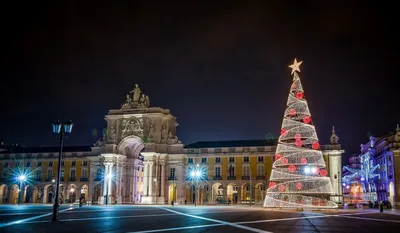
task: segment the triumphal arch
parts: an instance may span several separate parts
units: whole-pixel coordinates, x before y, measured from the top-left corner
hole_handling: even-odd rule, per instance
[[[97,193],[101,190],[100,204],[110,203],[135,203],[152,204],[156,203],[163,204],[168,201],[166,184],[167,164],[183,162],[183,145],[176,135],[177,119],[171,114],[169,110],[158,107],[150,107],[150,99],[136,84],[134,89],[126,95],[126,99],[120,109],[114,109],[109,111],[105,118],[107,122],[107,129],[103,139],[94,146],[93,150],[99,150],[101,155],[92,162],[92,177],[99,173],[103,173],[102,179],[98,181]],[[92,194],[96,193],[96,183],[90,185]],[[94,176],[91,181],[96,182]]]

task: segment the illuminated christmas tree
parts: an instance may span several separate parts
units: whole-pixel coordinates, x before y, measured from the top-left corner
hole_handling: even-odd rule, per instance
[[[326,167],[320,147],[307,102],[304,97],[304,93],[298,73],[300,70],[299,66],[303,62],[299,62],[295,59],[294,64],[289,66],[292,70],[293,82],[291,86],[277,147],[269,183],[265,200],[264,207],[294,207],[317,208],[337,208],[337,204],[329,200],[329,196],[334,193],[330,179],[327,175]]]

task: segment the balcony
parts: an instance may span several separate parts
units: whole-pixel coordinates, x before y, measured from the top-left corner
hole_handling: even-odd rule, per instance
[[[227,179],[230,180],[236,180],[236,176],[228,176]]]
[[[264,176],[256,176],[256,179],[259,180],[264,180],[267,178]]]
[[[250,176],[242,176],[242,180],[250,180]]]
[[[102,179],[102,177],[98,176],[95,178],[95,181],[101,181]]]
[[[222,180],[221,176],[215,176],[214,175],[213,180]]]
[[[70,180],[68,181],[76,181],[76,177],[72,177],[68,179]]]
[[[178,179],[174,176],[170,176],[166,179],[171,180],[176,180]]]
[[[88,178],[87,177],[84,177],[80,178],[80,181],[88,181]]]

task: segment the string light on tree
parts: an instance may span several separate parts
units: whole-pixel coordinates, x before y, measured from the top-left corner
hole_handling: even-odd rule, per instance
[[[292,70],[293,80],[290,90],[279,139],[269,183],[265,200],[264,207],[296,207],[319,208],[337,208],[336,203],[328,200],[330,194],[334,194],[330,178],[327,175],[327,171],[316,132],[311,120],[311,116],[300,79],[299,74],[302,61],[299,62],[295,59],[293,64],[289,66]]]

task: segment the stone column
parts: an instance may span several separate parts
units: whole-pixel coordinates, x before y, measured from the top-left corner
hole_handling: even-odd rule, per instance
[[[149,188],[149,194],[147,195],[153,196],[152,187],[154,182],[153,181],[153,162],[150,162],[149,165],[150,166],[149,173],[149,178],[148,182]]]
[[[135,204],[138,199],[138,194],[137,190],[138,184],[137,173],[138,167],[134,162],[133,171],[133,179],[132,186],[133,184],[132,191],[132,199],[131,201]]]
[[[109,170],[108,171],[109,167],[108,164],[103,165],[105,166],[104,171],[103,186],[103,191],[102,196],[104,197],[106,195],[107,191],[107,182],[106,175],[108,174]]]
[[[165,189],[164,191],[165,187],[166,178],[165,175],[165,163],[161,163],[161,177],[160,175],[161,179],[161,197],[164,197],[165,193],[164,195]],[[163,202],[162,204],[164,204]]]
[[[111,204],[111,200],[110,196],[112,195],[112,179],[113,181],[112,177],[107,178],[108,180],[108,190],[109,200],[109,204]],[[108,173],[105,174],[111,173],[109,174],[113,174],[113,163],[111,163],[109,164]]]
[[[147,174],[148,174],[149,171],[148,166],[149,162],[144,162],[143,182],[143,192],[144,196],[148,196],[148,178],[149,178]]]

